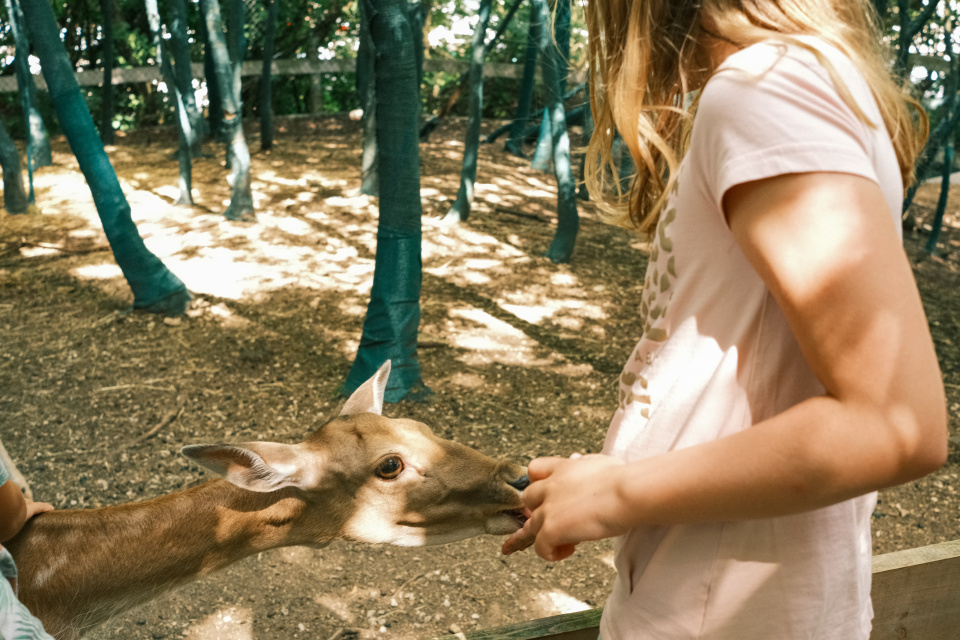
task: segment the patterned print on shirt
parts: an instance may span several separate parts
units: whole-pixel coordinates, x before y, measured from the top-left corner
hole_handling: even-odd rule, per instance
[[[673,293],[672,285],[677,276],[675,257],[673,253],[674,244],[668,233],[670,225],[676,220],[675,201],[680,180],[673,184],[667,209],[658,222],[652,246],[642,293],[640,310],[644,333],[634,352],[633,361],[640,361],[640,366],[649,365],[655,360],[661,346],[669,336],[666,318],[667,308]],[[645,405],[640,410],[642,417],[649,418],[651,399],[648,389],[648,381],[643,375],[628,370],[632,363],[628,363],[619,380],[619,405],[621,409],[635,402]],[[639,384],[639,389],[634,388]]]

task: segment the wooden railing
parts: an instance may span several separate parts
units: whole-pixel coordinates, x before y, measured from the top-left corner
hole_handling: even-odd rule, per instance
[[[355,73],[355,59],[320,60],[304,59],[275,60],[272,64],[272,71],[275,76],[310,75],[336,73]],[[115,68],[112,74],[113,84],[146,83],[158,82],[162,79],[159,66]],[[424,61],[424,71],[443,71],[451,73],[465,73],[468,68],[468,61],[433,58]],[[484,77],[500,77],[519,78],[522,71],[522,66],[508,63],[485,63],[484,68]],[[75,76],[81,86],[102,86],[103,76],[102,71],[98,69],[88,69],[75,72]],[[262,61],[247,61],[243,63],[241,72],[243,76],[260,76],[262,69]],[[15,75],[0,76],[0,93],[18,91]],[[198,78],[203,77],[203,65],[199,63],[192,63],[192,76]],[[45,90],[46,86],[42,75],[35,75],[35,81],[40,89]]]
[[[873,577],[871,593],[875,615],[870,640],[957,640],[960,636],[960,540],[875,556],[872,563]],[[554,616],[465,634],[467,640],[596,640],[602,609],[594,609],[576,613]],[[449,636],[434,640],[450,640]]]

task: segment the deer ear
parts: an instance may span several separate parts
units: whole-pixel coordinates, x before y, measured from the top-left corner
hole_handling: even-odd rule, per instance
[[[340,413],[341,416],[358,414],[367,412],[382,415],[383,399],[391,368],[391,360],[386,360],[376,373],[353,392],[344,405]]]
[[[181,453],[195,462],[221,476],[234,485],[251,491],[270,492],[289,486],[308,488],[315,485],[317,473],[314,465],[310,464],[304,451],[297,445],[290,445],[268,442],[254,442],[237,445],[217,444],[188,445],[182,448]]]

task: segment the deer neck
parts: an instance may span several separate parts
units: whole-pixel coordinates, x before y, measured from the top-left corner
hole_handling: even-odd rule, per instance
[[[335,538],[339,528],[331,522],[327,531],[304,531],[306,503],[291,489],[262,494],[246,491],[218,479],[194,488],[149,501],[100,509],[54,512],[35,518],[9,546],[20,568],[20,598],[48,625],[78,629],[88,628],[198,576],[209,574],[255,553],[282,546],[325,543]],[[72,620],[48,620],[63,609],[59,601],[70,597]]]

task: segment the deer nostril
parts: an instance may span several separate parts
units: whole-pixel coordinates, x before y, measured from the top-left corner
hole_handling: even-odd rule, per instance
[[[519,491],[522,491],[531,484],[527,475],[524,475],[519,478],[513,481],[508,482],[509,485],[513,487]]]

